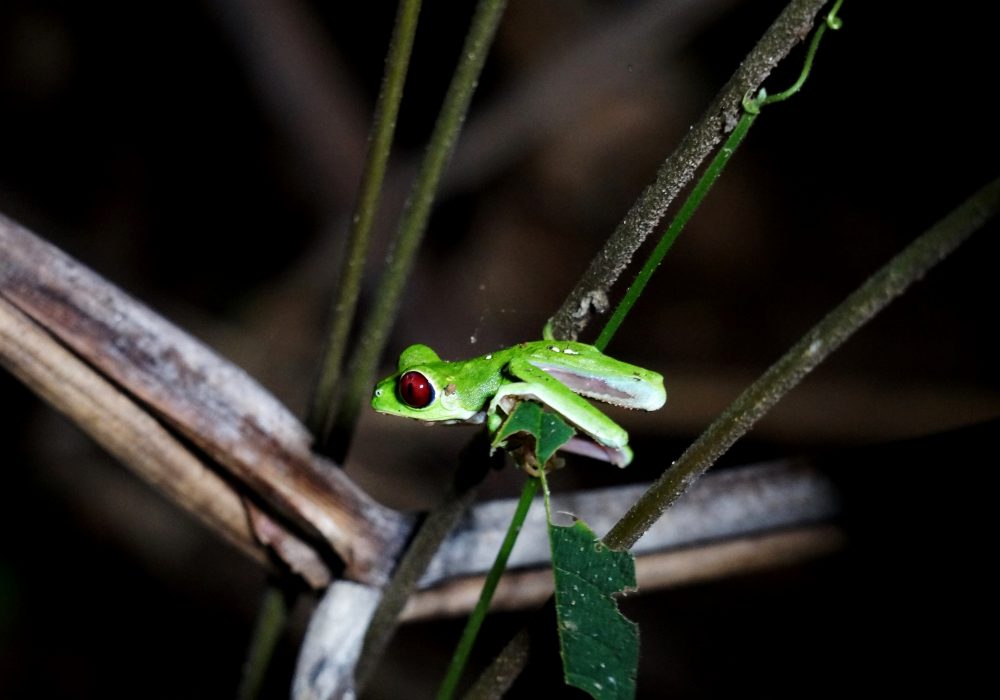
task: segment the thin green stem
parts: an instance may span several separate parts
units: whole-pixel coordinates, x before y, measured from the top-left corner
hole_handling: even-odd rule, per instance
[[[757,99],[744,98],[744,112],[722,148],[718,151],[651,254],[602,330],[594,345],[600,350],[604,350],[637,300],[676,239],[700,205],[747,134],[757,117],[762,106],[787,99],[801,89],[809,75],[820,42],[828,27],[836,29],[842,25],[836,15],[843,0],[838,0],[814,33],[807,52],[802,71],[795,83],[783,92],[768,97],[762,87]]]
[[[310,430],[322,442],[328,430],[334,392],[339,380],[344,353],[356,307],[368,244],[385,174],[421,4],[420,0],[400,0],[387,57],[385,72],[377,101],[359,195],[352,220],[346,257],[332,309],[330,330],[317,384],[306,422]],[[287,621],[290,594],[277,583],[269,583],[262,601],[246,662],[238,697],[247,700],[257,697],[277,641]]]
[[[241,681],[237,694],[238,700],[253,700],[258,697],[275,648],[288,620],[289,610],[289,599],[282,587],[273,582],[269,582],[266,588],[259,608],[244,667]]]
[[[755,100],[744,100],[744,108],[749,112],[757,113],[761,106],[783,101],[795,94],[800,90],[809,76],[818,47],[827,29],[837,30],[843,25],[837,14],[844,0],[837,0],[823,22],[819,24],[812,37],[802,69],[798,78],[788,89],[773,95],[767,95],[762,89],[760,96]]]
[[[673,220],[611,316],[594,344],[600,350],[604,350],[641,294],[664,257],[699,206],[746,135],[758,115],[745,112],[723,146],[717,153]]]
[[[506,0],[479,0],[457,67],[432,134],[426,154],[401,218],[374,305],[349,364],[348,378],[326,445],[335,447],[334,458],[340,462],[346,454],[362,401],[369,396],[373,376],[400,304],[400,300],[416,254],[425,231],[441,175],[451,156],[483,66],[506,4]]]
[[[487,613],[494,592],[506,567],[507,561],[516,541],[539,484],[540,478],[527,478],[513,517],[495,560],[486,578],[483,589],[456,648],[441,687],[437,695],[437,700],[449,700],[453,697],[476,637]]]
[[[810,30],[816,17],[827,0],[791,0],[754,48],[745,58],[701,118],[688,132],[677,148],[661,166],[654,181],[641,194],[551,320],[553,337],[563,339],[577,338],[595,311],[602,312],[607,308],[607,299],[611,288],[628,265],[641,245],[658,225],[676,196],[695,177],[697,170],[722,140],[728,124],[738,121],[742,100],[757,89],[775,67]]]
[[[638,539],[683,492],[807,374],[869,320],[949,254],[987,221],[1000,211],[1000,178],[984,187],[899,253],[808,332],[737,399],[642,496],[603,539],[613,549],[629,549]]]
[[[396,124],[421,4],[421,0],[400,0],[388,51],[384,76],[377,101],[368,151],[357,202],[351,223],[346,255],[332,310],[327,343],[307,421],[308,426],[321,444],[325,443],[330,426],[334,394],[339,381],[347,343],[354,317],[372,228],[380,197]]]

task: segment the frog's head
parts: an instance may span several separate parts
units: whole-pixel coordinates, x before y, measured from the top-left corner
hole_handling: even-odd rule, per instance
[[[435,423],[449,423],[468,422],[476,412],[464,409],[459,403],[454,382],[449,376],[448,362],[442,361],[432,349],[424,345],[412,345],[401,354],[398,365],[399,372],[380,381],[374,389],[371,405],[375,411]]]

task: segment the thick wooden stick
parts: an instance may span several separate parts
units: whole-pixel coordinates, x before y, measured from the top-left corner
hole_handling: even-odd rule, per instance
[[[7,218],[0,215],[0,295],[132,397],[203,450],[275,516],[288,521],[308,539],[327,542],[343,562],[347,578],[378,585],[387,576],[411,529],[411,517],[378,504],[342,473],[311,452],[311,435],[292,414],[247,374],[92,271]],[[170,470],[151,461],[143,469],[163,468],[163,474],[144,473],[156,485],[171,480]],[[277,538],[278,528],[264,527],[257,535]],[[89,433],[92,414],[79,415]],[[252,524],[275,523],[254,517]]]

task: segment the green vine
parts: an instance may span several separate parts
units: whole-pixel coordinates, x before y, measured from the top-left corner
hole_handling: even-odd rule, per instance
[[[586,326],[594,312],[605,311],[609,291],[647,237],[657,226],[680,191],[694,178],[698,168],[716,149],[728,124],[739,120],[742,101],[756,90],[778,64],[810,31],[827,0],[791,0],[745,58],[701,118],[687,133],[673,153],[662,164],[653,183],[646,187],[599,252],[551,320],[553,336],[559,339],[575,339]]]
[[[770,96],[761,88],[756,99],[745,97],[743,101],[744,112],[725,143],[716,154],[647,260],[602,330],[594,345],[600,350],[604,350],[645,288],[660,263],[714,184],[758,117],[762,106],[786,100],[801,89],[810,73],[818,46],[827,29],[839,29],[842,23],[837,15],[843,0],[838,0],[814,33],[810,43],[801,73],[795,83],[783,92]]]
[[[493,594],[503,574],[511,552],[515,544],[539,484],[541,478],[528,477],[525,482],[520,498],[504,539],[492,566],[486,578],[483,589],[455,650],[441,687],[436,695],[437,700],[450,700],[453,696],[476,638],[488,611]]]

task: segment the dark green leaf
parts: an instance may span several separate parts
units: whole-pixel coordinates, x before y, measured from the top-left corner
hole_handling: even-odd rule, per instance
[[[634,698],[639,645],[637,625],[619,613],[613,594],[636,589],[634,562],[630,553],[609,550],[583,521],[578,521],[570,527],[549,526],[555,581],[555,596],[561,652],[566,683],[581,689],[600,700]]]
[[[574,429],[568,425],[557,415],[543,410],[539,404],[531,401],[520,401],[498,430],[493,441],[493,447],[505,447],[508,439],[518,434],[524,434],[533,437],[538,466],[546,464],[553,454],[575,434]]]

